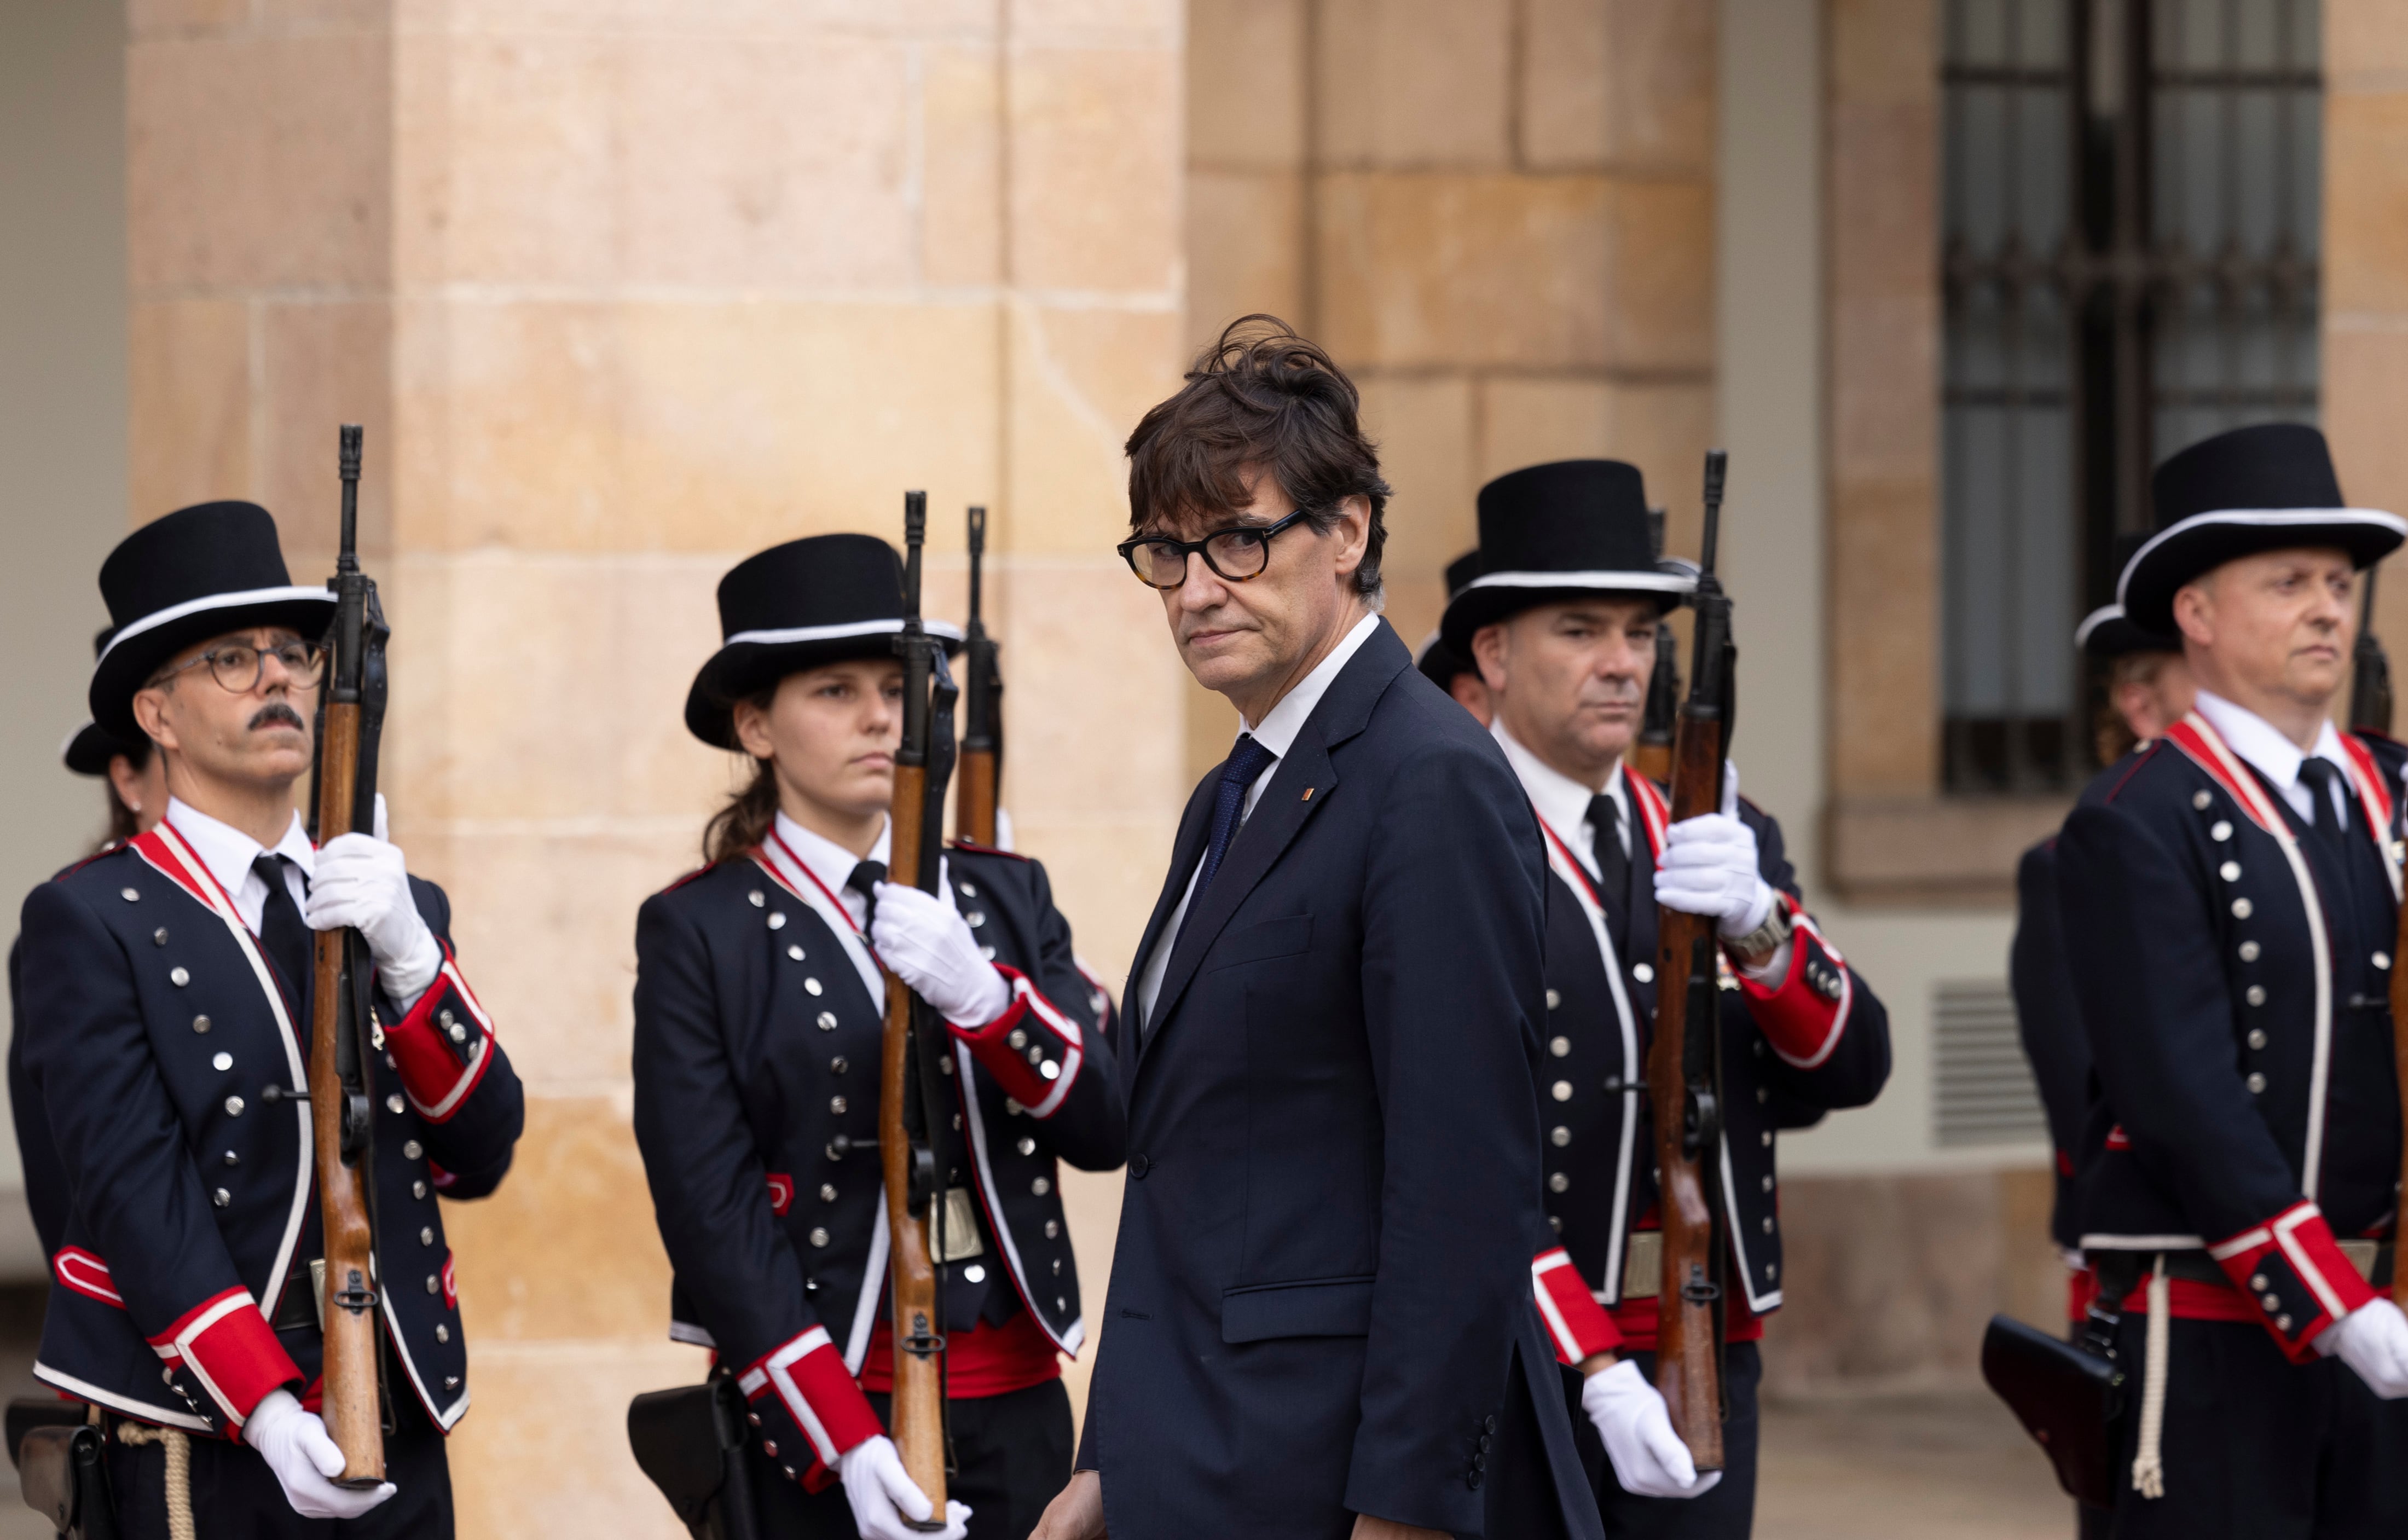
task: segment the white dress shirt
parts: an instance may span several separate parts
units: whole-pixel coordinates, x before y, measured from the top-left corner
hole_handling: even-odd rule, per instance
[[[1597,795],[1605,795],[1615,808],[1617,839],[1627,857],[1631,852],[1627,794],[1621,764],[1617,761],[1601,791],[1590,788],[1546,764],[1512,735],[1500,717],[1492,724],[1492,732],[1542,821],[1562,840],[1592,880],[1600,879],[1594,853],[1597,830],[1589,816],[1590,799]]]
[[[273,854],[289,859],[283,872],[289,894],[297,908],[306,908],[308,880],[314,878],[315,855],[297,810],[280,842],[270,851],[247,834],[171,797],[164,816],[193,849],[220,886],[230,896],[241,918],[255,936],[261,931],[268,889],[252,864],[262,854]]]
[[[1364,616],[1305,678],[1275,704],[1257,726],[1241,723],[1241,729],[1274,756],[1249,784],[1240,814],[1240,827],[1258,800],[1277,767],[1339,673],[1382,622],[1376,613]],[[1202,869],[1201,852],[1185,890],[1140,976],[1139,991],[1140,1018],[1149,1031],[1154,1004]]]
[[[775,833],[783,849],[772,846],[773,864],[782,867],[788,854],[825,888],[824,895],[807,881],[794,881],[794,873],[781,872],[837,935],[872,1000],[883,1004],[885,987],[880,968],[865,937],[869,912],[867,898],[845,885],[863,858],[884,864],[890,859],[892,825],[888,820],[867,857],[858,857],[845,848],[804,828],[781,811],[775,817]],[[841,913],[827,913],[826,895],[833,895]]]
[[[2339,735],[2329,720],[2322,722],[2315,745],[2305,753],[2262,717],[2201,687],[2196,692],[2195,710],[2211,724],[2231,750],[2268,777],[2300,818],[2312,820],[2312,790],[2300,777],[2300,765],[2311,756],[2328,760],[2344,772],[2331,789],[2337,828],[2348,827],[2346,792],[2350,764]]]

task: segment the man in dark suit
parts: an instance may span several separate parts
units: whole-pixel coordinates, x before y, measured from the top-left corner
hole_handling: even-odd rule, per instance
[[[1132,435],[1133,570],[1159,593],[1182,661],[1238,709],[1246,730],[1191,798],[1138,959],[1120,1067],[1129,1101],[1129,1177],[1077,1474],[1038,1529],[1042,1540],[1349,1536],[1599,1533],[1529,1296],[1527,1262],[1542,1219],[1533,1075],[1541,1016],[1544,857],[1535,821],[1494,741],[1413,668],[1407,648],[1377,614],[1385,484],[1357,424],[1355,389],[1319,349],[1267,317],[1240,322]],[[1557,1499],[1539,1527],[1490,1524],[1493,1488],[1549,1488]]]

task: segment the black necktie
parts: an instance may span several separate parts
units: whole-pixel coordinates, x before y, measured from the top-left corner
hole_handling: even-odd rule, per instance
[[[845,886],[862,896],[866,906],[863,931],[867,932],[875,913],[875,885],[888,879],[885,863],[870,860],[863,860],[857,864],[846,880]]]
[[[2336,808],[2335,798],[2341,776],[2339,768],[2322,757],[2311,756],[2301,761],[2299,779],[2310,791],[2312,804],[2309,820],[2312,830],[2324,841],[2329,850],[2338,853],[2344,849],[2343,834],[2345,828],[2346,812]]]
[[[266,899],[263,911],[261,940],[269,959],[281,977],[288,996],[303,1019],[294,1024],[307,1042],[311,986],[314,980],[314,938],[292,896],[285,876],[286,857],[265,852],[252,862],[252,870],[266,885]]]
[[[1241,734],[1222,768],[1216,792],[1208,848],[1193,891],[1198,900],[1208,888],[1240,826],[1246,795],[1253,783],[1278,756],[1248,734]]]
[[[1599,893],[1605,906],[1612,933],[1618,945],[1627,937],[1630,874],[1629,860],[1620,831],[1619,807],[1611,798],[1601,794],[1591,797],[1586,813],[1594,832],[1593,851],[1599,874]]]

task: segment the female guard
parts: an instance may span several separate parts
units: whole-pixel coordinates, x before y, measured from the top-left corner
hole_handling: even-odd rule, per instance
[[[904,623],[898,558],[882,540],[845,533],[791,541],[741,562],[718,587],[724,643],[694,682],[685,723],[704,741],[750,757],[749,780],[705,830],[706,866],[643,904],[637,937],[635,1124],[674,1279],[671,1336],[710,1346],[747,1397],[752,1425],[748,1460],[764,1533],[903,1540],[932,1512],[883,1431],[893,1363],[885,1212],[878,1141],[883,971],[891,970],[947,1019],[952,1038],[943,1064],[944,1244],[939,1260],[953,1464],[946,1534],[1020,1540],[1070,1474],[1073,1432],[1056,1354],[1079,1350],[1084,1328],[1055,1161],[1100,1171],[1122,1163],[1126,1124],[1108,1046],[1040,865],[984,847],[952,846],[943,899],[884,881],[903,674],[891,642]]]

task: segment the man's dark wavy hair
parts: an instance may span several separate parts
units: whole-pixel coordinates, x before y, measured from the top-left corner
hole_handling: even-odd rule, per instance
[[[1364,497],[1370,508],[1368,547],[1353,581],[1359,596],[1375,600],[1382,592],[1381,564],[1385,538],[1383,511],[1391,489],[1380,474],[1376,447],[1361,430],[1358,389],[1325,351],[1275,316],[1256,313],[1235,320],[1195,361],[1180,392],[1149,410],[1127,440],[1132,529],[1173,529],[1201,525],[1248,505],[1244,472],[1256,467],[1268,472],[1318,534],[1326,534],[1339,521],[1338,504],[1350,496]]]

